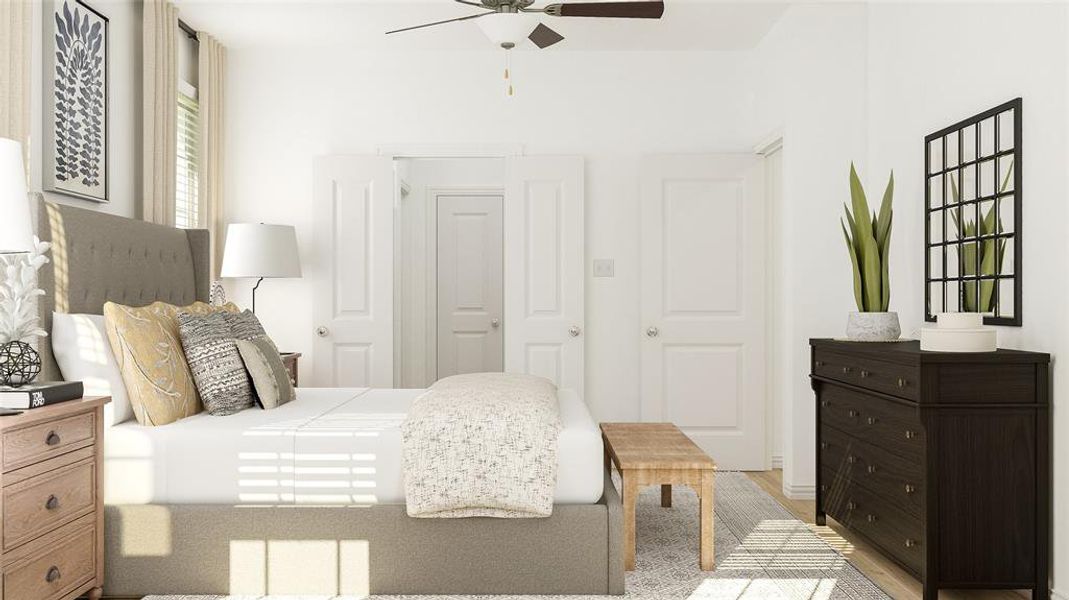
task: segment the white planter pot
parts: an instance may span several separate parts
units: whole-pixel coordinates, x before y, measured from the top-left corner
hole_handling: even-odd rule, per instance
[[[896,312],[850,312],[848,318],[846,333],[848,339],[858,341],[894,341],[899,339],[901,332],[898,316]]]

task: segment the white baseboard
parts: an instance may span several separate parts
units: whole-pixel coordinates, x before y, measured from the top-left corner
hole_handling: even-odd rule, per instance
[[[775,470],[776,469],[783,469],[783,455],[771,455],[771,468]]]
[[[783,492],[786,497],[793,500],[811,500],[815,499],[815,485],[792,485],[784,481],[783,488]]]
[[[1051,598],[1054,600],[1069,600],[1069,596],[1066,595],[1055,589],[1051,589]]]

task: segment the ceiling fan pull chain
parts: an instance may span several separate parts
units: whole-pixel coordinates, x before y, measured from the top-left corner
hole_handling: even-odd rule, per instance
[[[514,97],[514,91],[511,79],[511,64],[510,66],[511,53],[511,49],[506,49],[505,52],[506,63],[504,73],[507,91],[507,97]]]

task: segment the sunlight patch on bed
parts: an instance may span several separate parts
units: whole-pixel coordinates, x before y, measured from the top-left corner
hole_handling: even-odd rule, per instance
[[[363,598],[369,594],[369,542],[362,540],[232,540],[230,544],[230,593],[245,595],[299,595],[303,598],[318,595],[332,596],[343,595]]]
[[[166,506],[158,505],[126,505],[113,507],[118,511],[120,526],[120,553],[126,557],[159,557],[170,556],[172,552],[172,522],[170,510]]]

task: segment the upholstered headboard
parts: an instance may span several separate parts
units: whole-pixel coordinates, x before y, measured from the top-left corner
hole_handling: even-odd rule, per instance
[[[182,230],[79,208],[37,200],[35,214],[35,227],[41,240],[52,242],[51,261],[39,271],[40,286],[45,292],[39,303],[42,327],[51,332],[52,312],[101,314],[106,301],[136,306],[162,301],[181,306],[208,300],[210,283],[209,234],[208,230]],[[60,379],[60,374],[53,355],[49,337],[40,342],[43,381]]]

